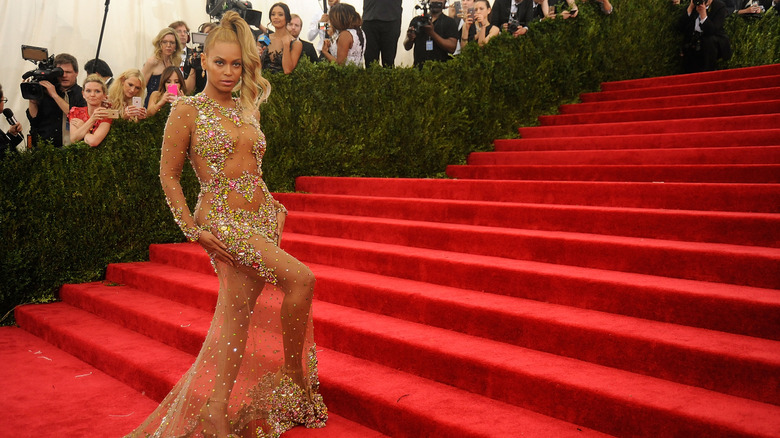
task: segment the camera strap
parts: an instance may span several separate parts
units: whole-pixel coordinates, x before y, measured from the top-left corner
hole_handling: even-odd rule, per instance
[[[66,146],[71,144],[70,138],[68,118],[67,114],[62,115],[62,126],[61,130],[62,134],[62,146]],[[69,100],[69,96],[67,91],[63,95],[64,100],[70,109]]]

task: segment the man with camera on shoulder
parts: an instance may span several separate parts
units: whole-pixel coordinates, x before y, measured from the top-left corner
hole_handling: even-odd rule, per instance
[[[56,84],[46,80],[41,80],[40,85],[45,88],[46,92],[40,100],[30,99],[27,114],[30,124],[30,131],[34,146],[36,146],[39,138],[51,141],[56,148],[71,144],[67,117],[71,107],[83,107],[88,106],[83,96],[81,87],[76,83],[78,74],[78,63],[75,57],[69,54],[63,53],[54,57],[54,66],[62,69],[62,75],[58,77]]]
[[[730,13],[722,0],[691,0],[679,23],[679,27],[685,36],[682,51],[684,71],[690,73],[716,70],[716,60],[720,58],[727,60],[732,56],[730,42],[724,28],[725,19]]]
[[[420,68],[427,61],[446,61],[450,59],[450,55],[456,51],[459,35],[458,22],[443,13],[445,1],[422,1],[423,15],[413,18],[407,31],[404,47],[407,51],[414,49],[414,66]]]

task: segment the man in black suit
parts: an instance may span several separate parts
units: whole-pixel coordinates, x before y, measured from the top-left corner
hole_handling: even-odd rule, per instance
[[[533,0],[496,0],[493,6],[490,18],[490,23],[502,29],[511,31],[515,37],[527,33],[529,24],[534,20],[534,8],[535,4]],[[517,30],[508,26],[511,18],[514,18],[513,23],[518,25]]]
[[[318,63],[319,57],[315,48],[311,42],[305,41],[299,38],[300,33],[302,29],[302,20],[298,14],[292,14],[291,19],[287,26],[288,31],[294,39],[298,39],[302,44],[302,54],[309,58],[312,63]]]
[[[722,58],[728,60],[731,55],[730,42],[724,28],[724,22],[729,13],[726,6],[722,0],[699,0],[701,4],[694,4],[694,0],[690,0],[690,3],[679,23],[680,29],[684,34],[684,42],[682,52],[685,73],[689,73],[715,70],[717,59]]]

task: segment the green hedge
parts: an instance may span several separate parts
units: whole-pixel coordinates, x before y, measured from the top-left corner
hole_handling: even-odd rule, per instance
[[[580,92],[597,90],[600,82],[680,73],[679,36],[673,28],[682,9],[665,0],[615,1],[616,14],[602,16],[593,1],[581,6],[578,19],[548,21],[532,25],[530,34],[517,39],[502,34],[484,48],[468,44],[458,58],[447,63],[429,64],[423,69],[370,67],[366,69],[302,62],[292,75],[269,75],[274,90],[268,103],[262,106],[262,123],[270,144],[264,164],[265,178],[273,191],[292,191],[297,175],[403,177],[443,177],[446,164],[464,163],[469,152],[490,149],[492,139],[516,136],[518,126],[535,124],[538,115],[554,113],[559,104],[575,101]],[[0,255],[0,317],[19,303],[49,301],[62,283],[92,281],[102,278],[108,263],[143,260],[148,256],[149,243],[183,241],[165,204],[158,180],[160,141],[166,114],[162,113],[138,124],[116,121],[103,145],[94,149],[82,144],[63,149],[44,148],[0,160],[0,237],[4,248]],[[780,18],[771,10],[760,20],[729,19],[728,26],[734,48],[734,57],[722,67],[738,67],[780,62]],[[188,166],[184,178],[185,192],[194,201],[198,184]]]

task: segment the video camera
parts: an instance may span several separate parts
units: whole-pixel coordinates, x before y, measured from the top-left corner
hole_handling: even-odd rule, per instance
[[[414,32],[419,34],[422,27],[431,24],[432,18],[429,12],[429,8],[430,0],[418,0],[419,4],[415,6],[415,10],[421,10],[423,11],[422,15],[415,16],[412,20],[410,26],[413,28]]]
[[[54,55],[49,56],[46,48],[23,45],[21,47],[23,59],[36,63],[38,68],[22,74],[22,78],[26,82],[22,82],[20,86],[23,98],[30,100],[41,100],[47,94],[46,90],[40,83],[40,81],[49,81],[57,86],[57,79],[63,75],[63,69],[54,66]]]
[[[221,19],[225,12],[232,10],[236,12],[250,25],[260,28],[262,20],[262,12],[254,10],[253,11],[251,2],[238,0],[206,0],[206,13],[215,21]]]

